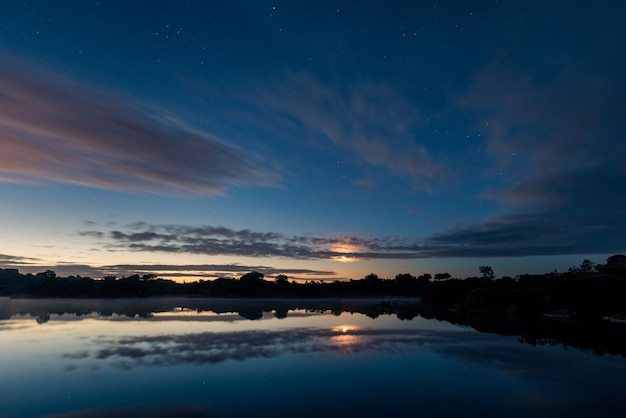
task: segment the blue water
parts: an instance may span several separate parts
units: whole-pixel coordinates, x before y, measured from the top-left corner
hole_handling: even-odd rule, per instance
[[[402,321],[389,314],[373,319],[360,314],[301,311],[290,311],[286,319],[278,319],[267,311],[260,320],[247,320],[232,312],[219,314],[180,309],[157,313],[150,318],[115,314],[105,317],[98,314],[51,314],[47,321],[37,321],[21,301],[19,310],[10,307],[18,302],[0,299],[4,319],[0,320],[0,389],[0,417],[54,416],[58,417],[103,416],[166,417],[363,417],[422,416],[541,417],[624,416],[623,382],[626,377],[626,359],[621,356],[602,355],[560,346],[533,346],[519,343],[517,338],[482,333],[443,322],[417,317],[410,321]]]

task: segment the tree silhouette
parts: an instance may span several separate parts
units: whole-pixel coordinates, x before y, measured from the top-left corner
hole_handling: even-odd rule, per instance
[[[398,285],[402,287],[407,287],[413,285],[417,283],[417,278],[411,274],[405,273],[404,274],[400,274],[396,275],[395,279]]]
[[[606,264],[597,266],[598,270],[604,273],[611,274],[619,276],[626,276],[626,255],[621,254],[617,254],[611,256],[607,258]]]
[[[255,271],[244,274],[240,278],[240,283],[245,285],[249,285],[252,286],[261,284],[263,282],[264,274]]]
[[[479,271],[484,279],[494,280],[495,276],[494,272],[491,266],[484,265],[483,266],[479,266]]]
[[[380,279],[378,275],[374,273],[371,273],[367,275],[363,278],[368,282],[376,282],[380,280]]]
[[[595,263],[587,259],[586,259],[581,263],[580,268],[581,272],[586,273],[591,273],[595,271]]]
[[[428,283],[432,279],[432,275],[430,273],[426,273],[417,277],[418,282],[421,283]]]
[[[289,277],[283,274],[280,274],[275,277],[275,283],[278,285],[288,285],[289,283],[288,278]]]

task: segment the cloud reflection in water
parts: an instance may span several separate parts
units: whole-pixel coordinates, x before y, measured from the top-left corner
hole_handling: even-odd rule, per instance
[[[62,357],[75,360],[84,359],[111,360],[115,366],[125,369],[144,366],[172,366],[190,364],[198,365],[219,363],[229,360],[243,361],[252,358],[268,358],[286,354],[320,354],[347,355],[369,351],[382,351],[395,352],[413,350],[427,343],[436,343],[441,344],[455,340],[457,332],[448,332],[424,330],[364,329],[352,326],[343,331],[344,326],[329,329],[317,328],[302,328],[286,330],[260,330],[233,332],[209,332],[179,335],[135,336],[116,339],[103,339],[95,341],[98,348],[93,352],[67,353]]]
[[[93,351],[83,351],[65,354],[64,358],[74,361],[66,370],[76,370],[83,367],[97,368],[108,365],[125,370],[141,367],[161,367],[215,364],[231,360],[242,361],[257,358],[270,358],[288,354],[345,357],[354,356],[400,355],[415,353],[430,353],[463,364],[463,368],[490,370],[518,381],[574,382],[585,376],[584,381],[595,381],[598,377],[597,362],[602,363],[601,357],[571,367],[571,361],[583,360],[588,353],[574,350],[566,355],[561,349],[539,349],[518,343],[507,337],[457,330],[395,329],[375,329],[341,325],[331,328],[300,328],[277,330],[257,330],[233,332],[208,332],[178,335],[135,336],[112,339],[99,339],[94,342],[98,348]],[[616,362],[611,367],[622,368],[621,374],[626,376],[626,363]],[[579,391],[570,386],[569,390]]]

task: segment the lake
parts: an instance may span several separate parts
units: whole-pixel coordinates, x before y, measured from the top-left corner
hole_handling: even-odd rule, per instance
[[[624,417],[626,404],[622,388],[626,379],[626,357],[581,349],[553,340],[535,345],[522,342],[519,336],[504,336],[414,314],[412,300],[276,300],[163,298],[159,299],[40,299],[36,300],[0,298],[0,389],[0,417],[100,417],[121,416],[144,417],[439,417],[462,416],[499,417]],[[611,332],[626,333],[626,327],[617,326]]]

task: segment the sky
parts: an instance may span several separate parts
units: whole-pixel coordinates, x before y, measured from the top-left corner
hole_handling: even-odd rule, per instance
[[[563,271],[585,259],[602,263],[609,255],[626,252],[626,76],[626,3],[622,1],[245,1],[7,1],[0,4],[0,267],[96,277],[150,272],[179,281],[239,276],[250,270],[302,280],[359,279],[372,272],[389,279],[400,273],[416,274],[448,272],[457,278],[478,275],[479,265],[491,265],[498,276]]]

